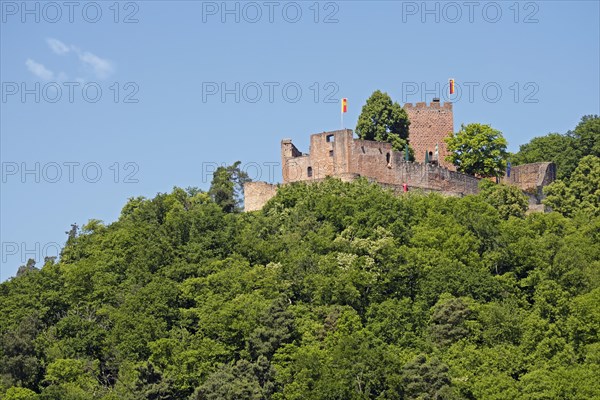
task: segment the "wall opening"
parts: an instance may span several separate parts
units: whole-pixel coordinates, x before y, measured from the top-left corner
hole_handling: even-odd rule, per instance
[[[386,153],[386,163],[389,164],[391,159],[390,153],[388,153],[390,152]]]
[[[329,156],[333,156],[334,155],[334,151],[332,150],[329,151]]]
[[[326,136],[326,141],[331,143],[335,141],[335,138],[333,134],[329,135]]]
[[[307,170],[307,175],[308,177],[312,177],[313,173],[312,167],[308,167]]]

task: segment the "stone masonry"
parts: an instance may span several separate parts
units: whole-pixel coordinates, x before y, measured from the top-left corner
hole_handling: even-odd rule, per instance
[[[256,181],[258,182],[249,182],[244,185],[244,211],[253,211],[261,209],[267,201],[276,195],[277,189],[277,185],[273,185],[265,182]]]
[[[282,167],[284,184],[301,181],[310,181],[321,180],[328,176],[350,179],[364,177],[389,186],[406,184],[410,187],[456,195],[477,193],[478,178],[456,172],[433,164],[405,161],[402,152],[394,151],[390,143],[354,139],[352,130],[347,129],[311,135],[309,155],[301,153],[289,139],[282,140],[281,147]]]
[[[411,123],[409,129],[409,142],[414,150],[416,162],[405,161],[403,152],[394,151],[389,143],[355,139],[352,130],[346,129],[310,135],[309,154],[303,153],[296,148],[291,139],[284,139],[281,143],[281,156],[283,184],[289,184],[295,182],[318,182],[329,176],[349,181],[361,176],[401,193],[406,184],[409,190],[433,191],[448,195],[460,196],[478,193],[479,178],[457,172],[445,159],[448,152],[444,139],[453,131],[453,112],[451,103],[440,104],[438,100],[428,104],[424,103],[408,104],[404,106]],[[551,163],[538,163],[512,167],[511,176],[503,179],[506,183],[516,185],[530,195],[530,205],[539,205],[541,200],[541,188],[555,180],[555,166]],[[269,184],[264,182],[251,182],[244,185],[245,211],[252,211],[261,209],[267,201],[276,194],[278,185]],[[425,164],[426,152],[430,162]]]
[[[419,189],[425,191],[434,191],[449,195],[477,194],[479,179],[431,163],[405,162],[402,152],[394,151],[390,143],[354,139],[352,130],[347,129],[336,131],[313,134],[310,140],[310,154],[305,154],[298,150],[289,138],[281,141],[281,152],[283,184],[305,181],[310,182],[320,181],[330,176],[347,181],[362,177],[401,192],[405,183],[410,190]],[[277,186],[263,182],[251,182],[244,185],[245,211],[259,210],[272,197],[276,194]]]
[[[414,151],[415,159],[418,162],[425,162],[425,153],[428,153],[430,161],[437,161],[440,165],[448,168],[454,170],[454,165],[444,160],[448,154],[447,147],[444,139],[454,132],[453,114],[452,103],[447,102],[442,105],[439,101],[432,101],[428,107],[424,102],[414,104],[409,103],[404,105],[404,109],[407,113],[410,122],[409,131],[409,142]],[[439,156],[435,158],[435,149],[436,143],[438,146]]]
[[[543,187],[548,185],[556,179],[556,165],[551,162],[541,162],[514,166],[511,169],[510,176],[505,175],[502,180],[503,183],[517,186],[529,197],[530,210],[536,210],[543,211],[544,207],[541,202],[546,197],[543,193]]]

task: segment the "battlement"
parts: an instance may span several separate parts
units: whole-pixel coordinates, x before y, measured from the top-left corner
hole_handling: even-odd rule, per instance
[[[303,153],[297,149],[290,139],[281,140],[281,149],[283,184],[289,184],[295,182],[319,182],[328,177],[335,177],[347,182],[361,177],[401,193],[406,185],[411,190],[420,190],[426,192],[435,192],[452,196],[461,196],[479,193],[479,179],[473,176],[460,173],[430,159],[429,163],[406,161],[403,152],[395,151],[390,143],[358,139],[354,139],[352,130],[345,129],[314,134],[310,135],[310,153]],[[530,195],[530,203],[533,208],[539,204],[542,187],[552,182],[555,177],[555,166],[551,163],[538,163],[513,167],[511,175],[504,178],[505,182],[517,186]],[[244,186],[245,204],[245,211],[259,210],[271,198],[276,194],[278,186],[261,182],[250,182]],[[424,145],[431,146],[431,142]]]
[[[355,139],[352,130],[346,129],[310,134],[309,153],[303,153],[293,144],[291,139],[282,139],[281,144],[281,156],[283,184],[320,181],[328,177],[334,177],[347,181],[362,177],[398,191],[403,191],[406,184],[409,189],[417,189],[428,192],[432,191],[448,195],[459,196],[478,193],[479,178],[457,172],[452,164],[445,160],[449,154],[445,140],[454,131],[452,102],[441,103],[436,99],[430,103],[420,102],[415,104],[407,103],[404,107],[410,122],[408,140],[414,152],[415,163],[407,161],[403,152],[395,151],[390,143],[367,140]],[[554,164],[547,163],[514,167],[511,177],[505,177],[503,181],[517,186],[530,195],[531,204],[540,202],[541,188],[554,180],[555,174]],[[245,211],[258,210],[272,197],[276,194],[277,186],[260,182],[252,182],[244,186],[245,202]]]
[[[406,103],[403,107],[408,113],[408,109],[421,111],[422,110],[442,110],[453,111],[453,103],[449,102],[442,103],[439,101],[433,101],[429,103],[429,105],[425,102],[418,102],[413,105],[412,103]]]
[[[406,162],[403,152],[395,151],[390,143],[354,139],[352,130],[345,129],[334,131],[312,134],[310,138],[310,152],[306,154],[297,149],[290,139],[281,140],[281,149],[283,184],[289,184],[295,182],[319,182],[328,177],[335,177],[347,182],[362,177],[401,193],[405,184],[411,190],[433,191],[448,195],[460,196],[478,193],[478,178],[453,171],[435,163]],[[250,182],[244,186],[245,202],[245,211],[259,210],[277,191],[277,186],[261,182]]]
[[[294,144],[288,141],[282,142],[282,160],[283,184],[302,181],[320,181],[329,176],[336,177],[347,180],[351,177],[363,177],[391,187],[400,187],[404,184],[428,191],[436,191],[448,194],[460,195],[478,193],[478,178],[459,173],[434,163],[406,162],[403,152],[395,151],[390,143],[358,139],[354,139],[352,130],[346,129],[337,131],[325,132],[311,135],[309,154],[293,155],[287,149]]]

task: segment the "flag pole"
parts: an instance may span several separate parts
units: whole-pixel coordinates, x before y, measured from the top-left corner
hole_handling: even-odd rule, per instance
[[[343,100],[344,102],[343,98],[339,101],[341,102],[340,106],[341,116],[341,127],[342,131],[344,129],[343,116],[344,112],[343,111]]]

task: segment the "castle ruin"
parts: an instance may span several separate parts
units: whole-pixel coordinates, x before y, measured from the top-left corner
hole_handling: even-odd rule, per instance
[[[310,148],[308,154],[300,152],[289,138],[281,141],[281,158],[283,185],[295,182],[318,182],[329,176],[349,181],[362,177],[399,192],[416,189],[426,192],[434,191],[445,195],[460,196],[478,193],[479,178],[454,171],[454,166],[444,160],[448,152],[444,139],[453,131],[453,120],[452,103],[446,103],[442,106],[437,100],[428,105],[424,103],[408,104],[404,106],[411,123],[409,129],[409,142],[414,151],[415,162],[406,161],[403,152],[393,150],[390,143],[358,139],[353,138],[353,131],[348,129],[312,134],[310,138]],[[511,175],[504,178],[505,182],[516,185],[529,194],[531,206],[540,203],[541,188],[554,180],[555,172],[554,163],[538,163],[513,167]],[[244,185],[245,211],[254,211],[262,208],[266,202],[276,194],[278,185],[261,182],[251,182]]]

